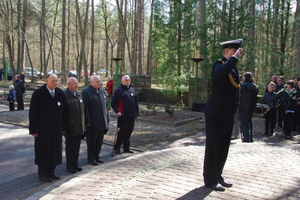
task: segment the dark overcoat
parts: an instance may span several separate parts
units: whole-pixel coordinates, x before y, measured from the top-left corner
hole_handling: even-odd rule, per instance
[[[84,102],[85,118],[85,124],[90,124],[90,126],[86,126],[86,130],[95,131],[104,130],[108,130],[108,121],[110,121],[110,116],[108,108],[108,104],[106,95],[105,90],[101,89],[100,87],[98,91],[90,85],[82,91],[82,97]]]
[[[29,114],[29,130],[30,134],[39,134],[35,139],[35,165],[45,165],[54,166],[58,165],[62,163],[62,132],[66,130],[67,123],[67,114],[66,99],[63,91],[58,88],[55,89],[55,96],[56,97],[52,98],[45,84],[34,92],[31,99]]]
[[[237,107],[239,99],[239,89],[233,86],[228,77],[229,72],[232,76],[234,81],[238,84],[240,83],[238,71],[235,65],[239,60],[233,56],[227,60],[225,57],[224,57],[213,65],[211,73],[212,83],[212,93],[206,106],[205,111],[205,115],[212,118],[228,122],[233,122]]]
[[[24,94],[25,90],[24,82],[20,79],[16,81],[15,87],[14,90],[15,88],[16,97],[23,97],[23,92]]]
[[[67,100],[67,104],[68,128],[66,132],[66,135],[70,136],[79,135],[83,135],[85,127],[85,123],[84,104],[80,94],[78,93],[76,93],[76,98],[74,95],[69,89],[66,89],[65,94]]]

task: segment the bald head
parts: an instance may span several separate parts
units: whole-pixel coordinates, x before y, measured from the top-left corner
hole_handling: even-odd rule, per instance
[[[50,90],[54,90],[57,86],[57,82],[58,78],[56,74],[52,73],[50,74],[48,74],[46,78],[46,82],[47,86]]]
[[[78,90],[78,80],[74,77],[69,77],[67,80],[67,84],[69,89],[74,93]]]

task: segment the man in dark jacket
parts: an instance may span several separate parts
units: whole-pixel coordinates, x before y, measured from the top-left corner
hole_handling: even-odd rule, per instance
[[[240,125],[243,136],[243,142],[253,142],[252,127],[252,119],[254,110],[256,106],[257,95],[258,93],[258,88],[256,84],[254,84],[254,81],[253,76],[251,72],[245,72],[243,76],[243,84],[241,84],[241,93],[240,98],[239,111]]]
[[[284,78],[283,76],[279,76],[277,80],[278,80],[278,84],[275,87],[275,91],[277,94],[277,106],[276,104],[277,112],[277,116],[278,128],[283,128],[283,97],[283,92],[285,89],[285,85]]]
[[[212,93],[207,104],[205,109],[206,131],[206,145],[204,163],[204,173],[203,171],[205,185],[217,191],[224,191],[226,187],[230,187],[233,185],[225,182],[222,176],[223,169],[227,158],[234,121],[234,117],[238,103],[239,91],[240,85],[239,74],[236,65],[238,59],[242,57],[243,51],[244,50],[239,47],[243,40],[239,39],[220,43],[223,48],[223,58],[214,63],[211,73],[212,87]]]
[[[103,163],[104,161],[100,159],[99,155],[101,150],[104,134],[107,132],[110,119],[106,94],[104,89],[101,88],[101,82],[100,77],[96,75],[92,75],[90,78],[90,84],[87,88],[82,91],[82,96],[84,103],[85,116],[86,134],[87,148],[88,150],[87,155],[88,159],[88,163],[92,165],[97,165],[97,163]]]
[[[20,78],[20,76],[21,75],[17,74],[15,76],[16,83],[15,85],[16,101],[17,99],[18,106],[17,110],[24,110],[23,93],[25,92],[25,88],[24,83]]]
[[[122,82],[119,87],[115,90],[111,103],[111,105],[118,117],[124,116],[124,119],[122,124],[118,133],[117,141],[115,145],[115,151],[117,154],[121,154],[120,148],[123,142],[123,149],[125,153],[134,153],[134,152],[130,150],[130,137],[133,131],[134,127],[134,121],[138,119],[139,113],[139,108],[135,91],[131,84],[130,76],[126,75],[125,74],[122,78]]]
[[[57,85],[57,76],[54,74],[49,74],[46,79],[46,84],[41,87],[34,92],[31,99],[29,114],[29,131],[31,135],[35,137],[35,164],[38,165],[38,172],[39,176],[43,181],[50,182],[54,179],[59,179],[59,177],[54,173],[56,166],[62,163],[62,136],[65,132],[67,123],[67,119],[66,112],[67,114],[66,99],[63,91],[56,87]]]
[[[70,77],[67,81],[68,88],[66,89],[65,94],[67,100],[67,104],[68,128],[65,134],[65,139],[66,139],[65,143],[66,145],[65,149],[66,155],[66,161],[67,171],[74,173],[78,171],[82,171],[82,167],[80,167],[78,161],[80,149],[81,141],[81,135],[83,135],[85,127],[84,105],[83,101],[81,98],[79,93],[77,92],[78,88],[78,82],[76,78]]]

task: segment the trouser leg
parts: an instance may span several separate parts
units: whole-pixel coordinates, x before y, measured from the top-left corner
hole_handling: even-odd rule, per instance
[[[218,181],[221,177],[228,153],[233,126],[233,122],[228,122],[217,120],[206,116],[206,142],[204,162],[204,168],[203,173],[205,185],[209,186],[214,185],[218,183]]]
[[[130,138],[132,134],[134,127],[135,119],[133,118],[128,120],[128,125],[126,133],[124,139],[123,144],[123,148],[126,152],[126,150],[130,150]]]

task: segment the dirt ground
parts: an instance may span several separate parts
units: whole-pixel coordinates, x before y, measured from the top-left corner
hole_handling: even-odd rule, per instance
[[[178,108],[175,110],[174,117],[169,117],[169,115],[165,112],[163,107],[157,107],[156,114],[146,114],[150,112],[146,109],[146,105],[141,104],[140,107],[141,114],[139,118],[136,122],[133,134],[131,137],[131,146],[135,148],[143,150],[147,150],[163,145],[167,144],[182,138],[205,130],[204,113],[200,112],[194,112],[190,110],[186,109]],[[18,111],[7,112],[9,111],[0,112],[0,120],[10,122],[27,126],[29,125],[28,110]],[[253,119],[253,134],[256,138],[263,138],[264,128],[264,119],[262,119],[260,114],[256,114]],[[111,118],[110,127],[108,132],[103,139],[107,142],[113,143],[116,130],[116,125],[117,119],[112,110],[111,113]],[[198,117],[196,120],[179,125],[171,124],[173,123],[193,118]],[[282,129],[275,128],[275,133],[273,137],[283,137]],[[291,134],[295,135],[298,133],[294,132]],[[164,122],[170,123],[165,125]]]

